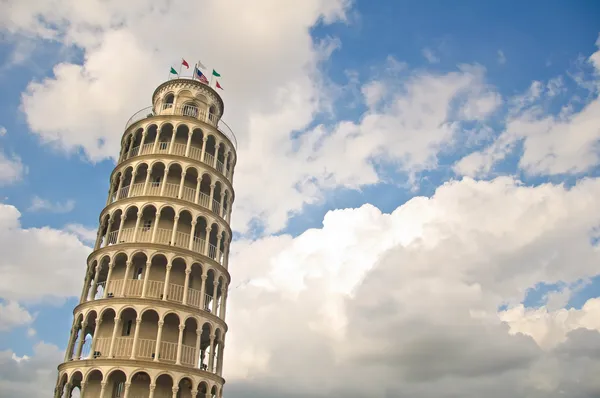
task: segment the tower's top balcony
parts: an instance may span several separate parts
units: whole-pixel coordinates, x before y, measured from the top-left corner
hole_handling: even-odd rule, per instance
[[[235,135],[229,127],[221,118],[224,111],[224,104],[222,99],[214,89],[205,84],[190,78],[181,77],[164,82],[158,86],[154,92],[152,98],[153,105],[139,111],[130,118],[126,124],[125,130],[135,123],[145,118],[162,115],[177,115],[195,118],[211,125],[216,128],[237,148],[237,141]]]

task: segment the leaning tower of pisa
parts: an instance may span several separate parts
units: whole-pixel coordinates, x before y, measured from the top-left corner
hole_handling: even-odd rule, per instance
[[[228,256],[232,233],[229,225],[234,194],[232,182],[236,156],[236,137],[221,119],[224,109],[222,98],[210,87],[196,80],[178,78],[166,82],[157,87],[152,96],[152,106],[138,112],[126,123],[118,162],[111,175],[107,202],[99,217],[100,224],[94,250],[89,257],[80,302],[74,309],[74,318],[63,364],[59,365],[54,398],[79,396],[89,398],[178,398],[191,397],[210,398],[221,397],[224,380],[222,376],[223,356],[227,326],[225,322],[226,302],[229,283]]]

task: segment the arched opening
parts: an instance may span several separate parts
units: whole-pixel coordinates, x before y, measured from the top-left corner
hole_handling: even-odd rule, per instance
[[[157,125],[153,124],[148,126],[146,131],[146,137],[143,145],[140,150],[140,155],[152,154],[153,150],[155,141],[156,143],[158,130]]]
[[[134,373],[131,379],[131,385],[130,385],[128,397],[146,397],[149,395],[151,379],[147,372],[142,371]]]
[[[209,108],[209,120],[215,127],[218,121],[216,109],[217,108],[213,105],[212,104]]]
[[[188,289],[187,304],[196,308],[200,308],[201,302],[201,295],[202,273],[202,265],[199,263],[193,263],[191,267],[191,271],[189,277]]]
[[[213,313],[215,306],[216,308],[215,294],[217,291],[217,287],[218,281],[214,270],[209,269],[207,273],[207,277],[205,283],[205,291],[204,306],[204,310],[208,312]]]
[[[83,379],[83,374],[79,371],[75,371],[70,377],[69,382],[71,389],[70,394],[66,396],[73,398],[79,398],[81,395],[81,387]]]
[[[113,260],[113,269],[110,275],[110,280],[107,275],[106,297],[108,298],[115,297],[120,297],[123,295],[124,283],[126,268],[127,255],[123,253],[118,253]]]
[[[56,388],[58,392],[57,396],[59,397],[63,397],[64,393],[65,387],[68,381],[68,376],[65,372],[59,379],[59,380],[58,384]]]
[[[124,218],[121,230],[117,233],[118,243],[126,243],[133,242],[134,230],[137,222],[138,208],[135,206],[131,206],[125,209]]]
[[[181,180],[182,170],[181,165],[177,163],[169,164],[167,178],[165,187],[162,191],[162,195],[174,198],[178,198],[179,188]]]
[[[207,221],[204,217],[200,216],[196,218],[196,227],[194,231],[194,235],[192,247],[193,251],[204,254],[206,249]]]
[[[120,312],[121,327],[117,329],[117,336],[115,339],[113,350],[113,358],[122,358],[126,359],[131,357],[133,345],[133,341],[136,325],[137,311],[132,308],[126,308]]]
[[[209,245],[208,256],[213,259],[217,260],[217,249],[219,245],[218,238],[219,232],[219,228],[217,224],[213,223],[211,227],[211,230],[209,238]]]
[[[138,343],[136,349],[136,358],[151,360],[154,359],[155,355],[156,344],[158,328],[159,316],[155,310],[149,309],[142,313]]]
[[[142,252],[138,252],[132,256],[131,265],[127,274],[124,275],[124,279],[126,280],[126,285],[125,296],[130,297],[141,297],[143,289],[144,275],[146,271],[146,266],[147,258],[146,254]]]
[[[173,126],[169,123],[165,123],[161,128],[158,141],[155,144],[154,153],[168,153],[169,147],[173,133]]]
[[[173,379],[169,374],[163,374],[158,376],[155,382],[156,387],[155,388],[155,397],[172,397]]]
[[[196,192],[196,188],[198,180],[198,170],[193,167],[188,167],[186,170],[186,174],[184,180],[184,186],[182,192],[182,196],[181,198],[187,201],[195,203]]]
[[[198,368],[202,370],[208,371],[208,361],[210,350],[210,344],[211,328],[210,324],[207,322],[202,325],[201,340],[200,350],[201,349],[199,360]]]
[[[70,343],[68,346],[68,351],[66,359],[69,360],[79,359],[79,355],[77,351],[82,344],[85,335],[85,331],[83,329],[83,322],[84,318],[82,314],[80,314],[74,323],[74,330],[70,336]]]
[[[110,218],[108,227],[107,232],[106,247],[111,245],[116,244],[119,230],[119,227],[121,223],[122,213],[122,209],[118,209],[113,212]]]
[[[135,171],[135,178],[133,181],[129,191],[129,197],[134,197],[143,195],[144,187],[148,172],[149,166],[145,163],[139,163]]]
[[[174,98],[175,98],[173,93],[168,93],[164,98],[163,107],[162,109],[164,110],[173,108],[174,102]]]
[[[174,145],[171,151],[171,154],[182,156],[184,156],[186,151],[187,143],[188,139],[189,127],[184,124],[180,124],[177,128],[175,135]]]
[[[185,327],[182,341],[181,360],[181,364],[189,366],[195,366],[196,348],[196,343],[199,331],[201,331],[195,318],[190,317],[185,320]]]
[[[138,128],[132,135],[132,144],[130,149],[129,149],[127,158],[131,158],[135,156],[139,155],[141,142],[142,140],[143,132],[143,128]]]
[[[177,398],[194,398],[196,397],[192,397],[191,391],[193,387],[192,381],[189,378],[185,377],[180,380],[180,381],[178,385],[179,389],[177,394]]]
[[[203,382],[200,382],[197,389],[198,389],[198,393],[197,397],[204,398],[205,398],[207,393],[208,393],[208,385],[206,382],[202,381]]]
[[[185,274],[186,264],[184,259],[180,258],[174,258],[171,263],[172,266],[169,277],[169,281],[168,294],[167,299],[170,301],[175,301],[181,303],[183,299],[183,294],[185,279]]]
[[[177,349],[179,334],[179,330],[180,320],[177,314],[173,313],[169,313],[164,317],[164,321],[162,335],[162,339],[160,349],[160,360],[162,361],[175,363],[177,355]]]
[[[125,395],[125,384],[127,379],[125,373],[120,370],[114,370],[108,375],[107,380],[107,384],[106,389],[109,393],[111,398],[123,398]]]
[[[157,210],[155,206],[151,205],[146,205],[142,210],[140,221],[136,235],[136,242],[151,242],[154,228],[157,216]]]
[[[146,297],[163,299],[164,290],[164,283],[166,276],[166,266],[168,262],[166,257],[162,254],[158,254],[153,256],[151,260],[151,265],[148,284],[146,290]]]
[[[158,215],[158,227],[156,231],[156,235],[154,241],[154,243],[169,245],[171,244],[171,237],[173,229],[174,224],[175,212],[172,207],[168,206],[161,208],[160,212]]]
[[[222,189],[222,185],[220,181],[216,181],[213,196],[213,201],[211,205],[212,210],[215,214],[220,215],[221,213],[221,201],[222,199],[221,194],[223,193]]]
[[[124,199],[128,197],[131,181],[132,183],[132,177],[133,167],[127,167],[123,175],[123,178],[121,183],[120,184],[120,188],[117,193],[117,200]]]
[[[209,165],[212,166],[214,165],[216,146],[216,140],[214,136],[212,135],[208,135],[208,139],[206,142],[206,146],[205,153],[204,162]]]
[[[101,383],[103,379],[103,375],[101,371],[97,369],[94,369],[87,374],[86,379],[86,385],[85,389],[86,393],[86,396],[90,396],[92,397],[100,395],[101,387]]]
[[[218,146],[217,151],[217,161],[216,168],[219,172],[223,173],[224,171],[225,153],[226,149],[225,145],[222,143]]]
[[[100,318],[102,321],[97,334],[94,338],[92,349],[92,358],[110,358],[110,345],[115,321],[116,313],[113,308],[109,308],[100,313]]]
[[[192,139],[190,143],[190,148],[189,157],[199,161],[203,161],[201,155],[203,142],[204,134],[202,130],[198,128],[193,130]]]
[[[190,211],[184,210],[179,213],[179,218],[177,224],[177,228],[173,245],[179,247],[187,249],[189,247],[192,225],[191,227],[192,217]]]
[[[92,353],[93,335],[96,327],[97,319],[97,312],[92,310],[87,314],[86,319],[86,327],[84,333],[84,339],[81,348],[78,348],[79,354],[79,359],[89,359],[93,357]]]
[[[210,199],[211,185],[211,177],[207,174],[203,174],[200,186],[199,204],[204,207],[208,209],[210,208],[210,202],[209,204]]]
[[[161,191],[161,186],[165,177],[165,172],[166,168],[165,164],[161,162],[158,162],[151,165],[151,173],[149,183],[146,189],[146,195],[155,196],[159,196]]]

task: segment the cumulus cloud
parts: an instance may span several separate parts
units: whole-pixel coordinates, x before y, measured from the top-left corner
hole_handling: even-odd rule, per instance
[[[54,213],[69,213],[74,209],[75,205],[75,200],[68,200],[63,203],[59,202],[52,202],[48,200],[42,198],[38,196],[33,196],[31,204],[27,210],[33,212],[37,212],[44,211]]]
[[[17,396],[25,396],[35,398],[47,397],[53,390],[56,379],[56,366],[63,359],[64,353],[59,350],[55,345],[39,342],[33,348],[33,355],[29,356],[25,355],[20,356],[16,353],[10,350],[0,351],[0,395],[4,397]]]
[[[564,106],[558,114],[549,113],[544,105],[546,101],[565,91],[563,78],[559,76],[551,79],[546,83],[535,81],[526,92],[510,100],[510,107],[504,130],[488,148],[470,154],[459,161],[454,168],[458,174],[473,176],[484,176],[490,174],[495,164],[503,160],[516,149],[518,144],[522,144],[523,152],[518,164],[519,168],[530,175],[537,176],[575,174],[586,172],[599,163],[600,159],[597,150],[597,144],[600,139],[600,131],[597,127],[600,122],[600,84],[597,80],[592,82],[583,82],[581,77],[573,76],[577,82],[591,91],[591,99],[580,109],[575,109],[571,106]],[[600,49],[588,58],[589,63],[595,67],[598,75],[600,69],[594,60],[600,56]]]
[[[0,260],[0,297],[8,300],[31,301],[38,301],[45,298],[61,299],[71,296],[78,296],[81,290],[86,259],[92,248],[84,245],[75,234],[47,227],[37,228],[23,228],[20,224],[20,212],[13,206],[0,203],[0,252],[4,254]]]
[[[3,152],[1,147],[0,149],[0,186],[7,185],[14,183],[21,180],[26,172],[26,168],[19,157],[13,154],[8,155]]]
[[[24,308],[20,306],[16,301],[10,301],[6,303],[0,302],[0,332],[9,330],[13,328],[18,326],[22,326],[30,324],[33,320],[33,316]]]
[[[405,396],[444,397],[511,396],[522,397],[563,396],[591,397],[598,391],[594,379],[587,376],[587,366],[600,366],[600,355],[587,353],[579,347],[600,340],[598,318],[600,306],[592,299],[580,310],[543,310],[544,316],[520,307],[528,289],[540,282],[570,284],[597,274],[598,251],[590,242],[590,235],[600,220],[596,198],[600,190],[600,179],[583,180],[571,188],[549,184],[530,188],[511,178],[503,177],[488,182],[465,179],[444,184],[431,198],[415,197],[388,215],[367,204],[360,208],[330,211],[325,217],[322,228],[309,230],[295,238],[286,235],[236,243],[230,264],[234,279],[247,282],[230,292],[228,318],[230,329],[225,361],[229,394],[243,396],[242,391],[285,391],[291,396],[301,389],[306,396]],[[552,345],[546,344],[543,336],[552,336]],[[589,330],[591,334],[579,334],[581,327]],[[567,322],[561,311],[572,314]],[[578,378],[584,381],[580,386],[573,382]],[[503,304],[509,309],[498,312]]]
[[[97,237],[97,228],[89,228],[83,225],[79,224],[67,224],[64,228],[64,230],[70,232],[74,234],[82,241],[90,244],[94,243]]]
[[[212,60],[229,88],[224,94],[227,121],[235,130],[240,144],[236,174],[236,214],[233,227],[244,233],[255,220],[263,223],[267,234],[284,228],[290,215],[301,211],[304,206],[321,200],[325,191],[339,187],[356,188],[381,181],[375,164],[388,163],[415,182],[417,172],[437,167],[437,154],[452,142],[457,127],[452,123],[455,119],[481,120],[498,106],[499,96],[484,83],[484,68],[466,65],[451,73],[434,74],[423,71],[409,73],[403,63],[389,59],[384,75],[367,83],[361,90],[369,110],[358,120],[340,121],[334,125],[306,129],[319,113],[328,112],[339,91],[320,73],[319,66],[340,43],[334,38],[313,41],[308,28],[319,23],[328,24],[346,20],[350,2],[312,0],[292,9],[282,3],[265,0],[242,6],[233,1],[164,8],[157,2],[142,8],[115,2],[90,2],[91,13],[65,0],[57,2],[51,13],[45,5],[14,5],[16,16],[5,27],[10,33],[46,37],[80,47],[85,53],[83,64],[62,63],[55,66],[52,77],[30,83],[22,98],[22,108],[32,131],[44,141],[66,152],[81,148],[92,161],[117,156],[123,122],[136,110],[148,104],[153,86],[164,79],[165,60],[179,60],[182,55],[201,53],[203,60]],[[205,30],[219,32],[218,43],[197,41],[195,18],[201,8]],[[266,179],[280,188],[266,196],[261,186]],[[234,8],[236,15],[244,15],[237,24],[227,23]],[[63,119],[48,116],[66,108],[70,110]],[[270,76],[268,84],[247,76]],[[464,106],[455,110],[452,103],[460,101]],[[119,59],[123,67],[115,68],[113,59]],[[145,65],[143,73],[131,65]],[[278,16],[276,24],[271,17],[275,12]],[[239,67],[239,59],[244,59],[244,68]],[[301,132],[293,139],[292,132]]]

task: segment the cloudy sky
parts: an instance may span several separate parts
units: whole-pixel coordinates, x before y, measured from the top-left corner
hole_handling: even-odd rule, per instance
[[[56,366],[62,359],[85,268],[126,119],[150,103],[150,95],[182,58],[201,61],[221,72],[226,120],[239,139],[233,226],[236,233],[230,264],[233,289],[229,296],[225,396],[232,398],[353,397],[555,397],[588,398],[600,396],[600,168],[600,6],[593,0],[579,2],[324,0],[287,1],[49,0],[0,0],[0,392],[0,396],[47,397],[55,384]]]

